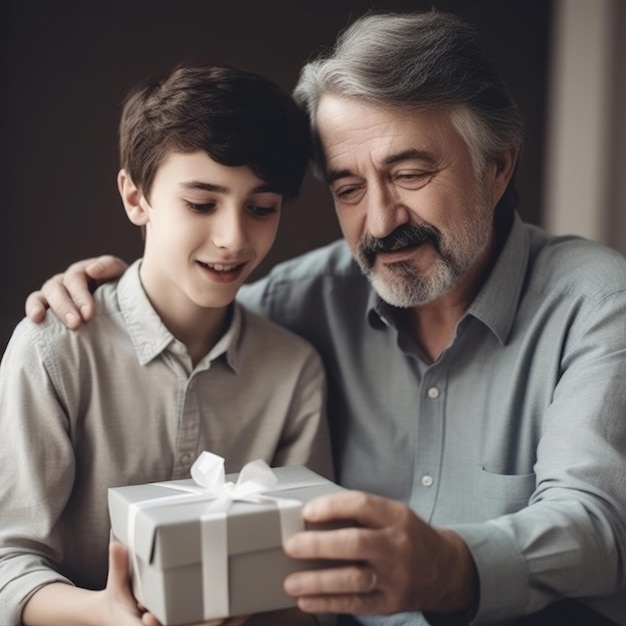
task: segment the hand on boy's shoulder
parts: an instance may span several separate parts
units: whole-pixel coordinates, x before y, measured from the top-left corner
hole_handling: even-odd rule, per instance
[[[104,255],[79,261],[70,265],[64,273],[57,274],[45,282],[41,289],[33,292],[27,297],[25,310],[27,317],[37,324],[45,318],[46,311],[49,307],[54,313],[68,328],[75,329],[79,327],[83,321],[87,321],[93,317],[95,310],[94,300],[91,294],[98,284],[117,278],[122,275],[128,264],[120,258],[110,255]]]

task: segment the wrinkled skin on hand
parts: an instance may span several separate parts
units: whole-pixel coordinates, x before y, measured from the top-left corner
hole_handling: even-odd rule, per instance
[[[305,519],[310,522],[325,523],[341,520],[354,522],[355,526],[335,530],[309,531],[292,536],[285,544],[286,553],[295,558],[344,560],[345,565],[334,568],[299,572],[290,575],[285,582],[285,591],[297,597],[299,609],[313,613],[388,614],[409,611],[458,611],[470,606],[477,591],[476,573],[470,553],[460,536],[450,530],[432,527],[421,520],[403,503],[360,492],[351,491],[322,497],[309,503],[304,510]]]

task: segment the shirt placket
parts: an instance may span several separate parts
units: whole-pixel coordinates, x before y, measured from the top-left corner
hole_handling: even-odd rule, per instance
[[[425,520],[431,520],[435,509],[441,477],[441,470],[443,451],[445,427],[445,401],[447,385],[447,369],[444,364],[438,363],[427,368],[423,375],[420,390],[419,409],[417,425],[417,441],[414,465],[414,477],[411,501],[413,509]]]
[[[198,381],[197,376],[193,375],[191,377],[181,382],[178,423],[179,424],[173,475],[173,479],[189,478],[191,466],[195,460],[199,433],[199,417],[200,411],[197,390]]]

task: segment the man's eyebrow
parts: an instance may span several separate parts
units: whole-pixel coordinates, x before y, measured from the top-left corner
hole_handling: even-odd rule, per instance
[[[180,182],[180,186],[186,189],[199,190],[224,194],[228,194],[232,191],[230,187],[223,185],[216,184],[203,181],[191,180],[191,181]],[[250,194],[262,193],[266,192],[275,193],[280,193],[267,183],[263,183],[251,189]]]
[[[436,164],[436,158],[433,153],[425,150],[421,150],[412,148],[406,150],[387,156],[384,160],[385,165],[393,165],[404,161],[413,160],[417,160],[426,162],[430,164]]]
[[[411,148],[388,156],[383,160],[384,165],[389,166],[406,161],[422,161],[432,165],[436,164],[437,160],[433,152]],[[355,175],[350,169],[345,168],[336,170],[332,169],[327,170],[325,176],[327,184],[331,184],[337,180],[342,178],[346,178]]]
[[[330,170],[326,170],[325,176],[327,184],[331,184],[335,181],[339,179],[349,177],[353,175],[352,171],[348,169],[344,169],[338,170],[328,169]]]

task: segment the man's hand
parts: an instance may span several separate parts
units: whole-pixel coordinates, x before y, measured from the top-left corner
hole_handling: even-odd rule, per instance
[[[294,535],[284,544],[288,556],[304,559],[326,559],[345,561],[345,566],[294,573],[285,579],[285,589],[291,595],[298,597],[298,605],[301,610],[312,613],[386,614],[422,610],[448,612],[463,610],[470,606],[477,591],[476,573],[471,555],[461,538],[451,530],[433,528],[422,521],[404,504],[365,493],[352,491],[319,498],[306,505],[303,512],[306,520],[313,523],[321,523],[352,520],[357,527],[323,531],[308,531]]]
[[[99,283],[118,278],[128,266],[124,261],[109,254],[72,263],[64,273],[58,274],[47,280],[39,291],[31,292],[26,301],[26,315],[34,322],[42,321],[48,306],[69,328],[77,329],[83,321],[90,320],[94,313],[94,302],[90,291]]]

